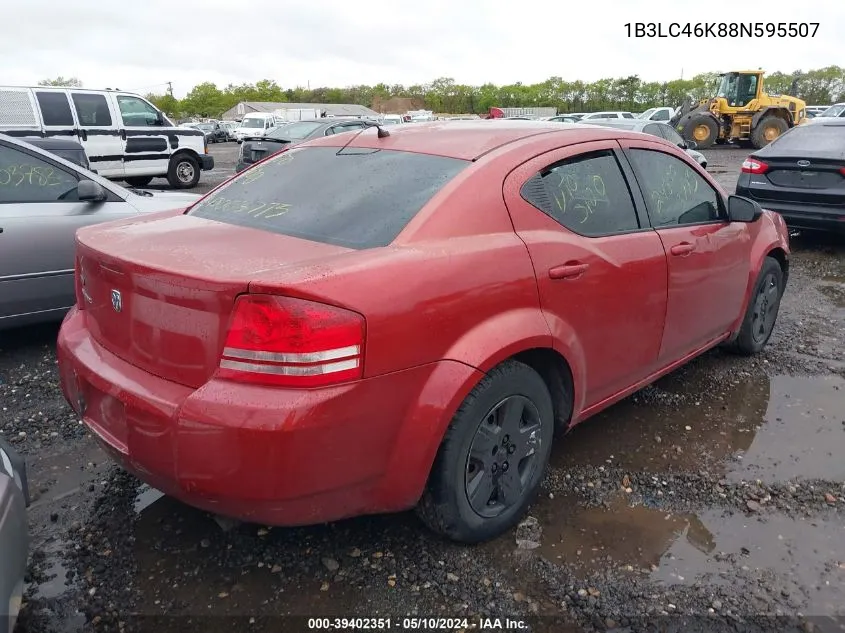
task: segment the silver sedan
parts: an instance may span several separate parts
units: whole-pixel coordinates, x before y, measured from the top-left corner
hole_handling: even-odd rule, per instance
[[[75,302],[74,275],[75,232],[81,227],[140,214],[184,207],[201,198],[199,194],[176,192],[155,192],[126,189],[71,162],[17,139],[0,134],[0,329],[60,319]]]
[[[0,562],[0,629],[0,633],[11,633],[21,605],[29,544],[27,515],[26,508],[29,502],[25,463],[4,440],[0,439]]]

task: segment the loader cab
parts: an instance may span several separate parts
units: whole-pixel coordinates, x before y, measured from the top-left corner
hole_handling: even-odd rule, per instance
[[[742,108],[752,101],[759,98],[762,72],[745,71],[722,74],[719,88],[717,92],[717,97],[724,98],[730,107],[735,107]]]

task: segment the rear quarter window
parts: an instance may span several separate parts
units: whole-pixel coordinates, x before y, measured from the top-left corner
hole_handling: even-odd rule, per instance
[[[406,152],[354,148],[340,152],[337,147],[306,147],[292,149],[246,171],[191,208],[187,213],[192,216],[355,249],[374,248],[389,245],[428,201],[448,182],[471,163],[465,160]]]

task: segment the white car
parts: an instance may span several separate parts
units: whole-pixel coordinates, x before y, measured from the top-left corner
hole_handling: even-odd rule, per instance
[[[284,121],[272,114],[262,113],[251,113],[244,116],[235,132],[235,137],[238,143],[241,143],[245,137],[250,137],[263,136]]]
[[[829,107],[822,112],[817,114],[814,118],[810,119],[809,122],[815,122],[827,120],[831,118],[845,118],[845,102],[840,102]]]
[[[597,119],[633,119],[637,118],[630,112],[624,111],[604,111],[600,112],[596,112],[583,115],[580,119],[581,122]]]
[[[668,122],[674,115],[677,109],[670,107],[653,107],[636,116],[636,118],[647,120],[663,122]]]

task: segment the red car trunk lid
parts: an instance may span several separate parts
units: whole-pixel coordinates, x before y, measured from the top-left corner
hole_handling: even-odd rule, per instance
[[[217,368],[235,298],[248,290],[250,280],[255,276],[266,277],[272,270],[345,251],[343,248],[182,215],[150,222],[121,222],[84,229],[77,234],[78,304],[86,312],[88,326],[95,340],[116,356],[155,375],[190,387],[199,387],[209,379]]]

